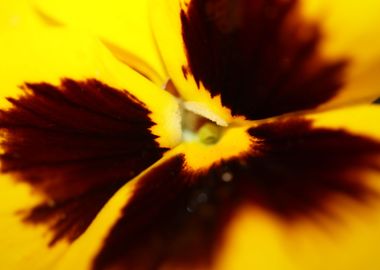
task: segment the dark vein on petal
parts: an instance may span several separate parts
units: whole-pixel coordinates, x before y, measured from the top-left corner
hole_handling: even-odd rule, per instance
[[[9,109],[0,111],[0,126],[2,139],[1,146],[4,152],[0,155],[1,169],[2,173],[11,173],[17,181],[25,182],[31,185],[34,191],[43,195],[46,201],[31,209],[25,209],[19,213],[27,224],[42,224],[48,227],[53,233],[51,245],[62,239],[72,241],[81,235],[105,203],[120,187],[160,158],[166,149],[162,149],[155,141],[156,136],[151,133],[150,129],[154,124],[149,117],[150,111],[146,106],[126,91],[115,89],[95,80],[79,81],[64,79],[59,87],[45,83],[28,83],[23,87],[25,94],[17,98],[7,98],[13,106]]]
[[[223,105],[229,107],[234,115],[244,115],[251,119],[261,119],[299,110],[312,109],[336,96],[344,84],[344,73],[349,61],[345,59],[332,60],[322,57],[320,53],[320,45],[324,38],[318,24],[308,22],[302,17],[298,8],[299,1],[295,0],[286,1],[278,0],[263,1],[237,0],[191,0],[187,11],[181,11],[182,33],[188,60],[188,67],[182,67],[185,78],[190,71],[199,85],[201,81],[212,96],[221,95]]]

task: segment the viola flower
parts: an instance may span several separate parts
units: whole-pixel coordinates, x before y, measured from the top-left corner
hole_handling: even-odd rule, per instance
[[[84,1],[37,0],[32,2],[21,1],[1,13],[0,54],[1,63],[0,96],[1,163],[0,186],[0,265],[2,269],[291,269],[378,269],[380,265],[377,248],[380,237],[380,129],[378,123],[380,108],[369,103],[380,96],[379,3],[373,0],[352,1],[334,0],[218,0]]]

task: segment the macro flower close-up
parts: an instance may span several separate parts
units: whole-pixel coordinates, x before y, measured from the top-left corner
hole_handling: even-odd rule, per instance
[[[373,0],[111,0],[106,1],[72,0],[0,0],[0,269],[156,270],[191,269],[236,270],[380,270],[379,246],[380,234],[380,105],[375,102],[380,95],[380,2]]]

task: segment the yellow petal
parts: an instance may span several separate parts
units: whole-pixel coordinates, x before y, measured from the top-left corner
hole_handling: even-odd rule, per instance
[[[209,102],[220,115],[225,116],[217,105],[218,101],[232,110],[233,115],[244,115],[251,119],[260,119],[295,111],[338,106],[355,102],[371,102],[380,95],[379,82],[379,56],[378,43],[379,29],[377,25],[379,6],[375,1],[356,2],[352,1],[292,1],[267,3],[263,1],[252,2],[243,0],[235,1],[186,1],[172,0],[164,1],[152,0],[151,9],[152,25],[156,39],[169,73],[179,92],[188,100],[197,99],[207,103],[207,90],[215,96],[214,102]],[[353,17],[354,13],[361,14]]]
[[[98,215],[95,220],[88,229],[71,247],[56,267],[57,270],[72,269],[92,269],[93,261],[103,244],[109,232],[120,216],[123,208],[128,202],[133,192],[136,182],[135,180],[126,185],[116,193]]]
[[[379,269],[380,261],[377,254],[377,246],[380,239],[380,201],[378,196],[369,203],[358,204],[344,197],[339,196],[329,202],[333,215],[321,215],[317,213],[310,218],[305,218],[293,223],[289,223],[257,207],[245,206],[240,209],[228,229],[224,241],[222,252],[219,254],[215,269],[263,269],[268,270],[282,269],[286,270],[309,269],[332,269]],[[380,107],[373,105],[367,105],[314,114],[305,116],[309,119],[313,119],[313,128],[326,128],[330,130],[337,130],[375,140],[380,142],[380,129],[378,123],[380,115]],[[379,155],[373,157],[377,163],[377,167],[364,168],[360,175],[362,181],[367,184],[376,192],[380,192]],[[339,146],[339,140],[335,143]],[[305,181],[311,180],[305,177]]]
[[[378,75],[380,74],[380,38],[379,40],[380,30],[377,26],[380,19],[378,15],[380,11],[380,6],[379,2],[374,0],[354,1],[323,1],[315,0],[309,1],[302,1],[301,8],[303,13],[308,20],[316,21],[321,27],[323,38],[321,49],[322,54],[331,59],[345,58],[349,60],[349,64],[346,71],[344,88],[335,99],[324,106],[328,107],[350,103],[357,102],[369,102],[378,98],[380,94],[380,79]]]
[[[278,269],[289,270],[299,270],[308,269],[312,270],[323,269],[329,270],[342,269],[352,270],[359,269],[379,269],[380,261],[377,254],[377,244],[380,239],[380,228],[379,202],[370,209],[361,209],[338,200],[339,208],[346,209],[346,213],[341,215],[338,220],[323,220],[318,223],[311,221],[300,222],[296,227],[288,227],[275,218],[258,209],[247,207],[242,209],[231,224],[226,237],[223,251],[220,255],[218,263],[215,269],[243,269],[274,270]]]
[[[308,193],[314,195],[309,186],[319,187],[318,177],[308,177],[308,173],[320,173],[315,168],[328,169],[323,176],[343,168],[339,160],[326,166],[321,161],[329,162],[326,152],[322,153],[312,144],[323,137],[322,141],[332,144],[330,138],[338,146],[332,155],[346,154],[355,160],[354,152],[339,147],[339,136],[342,127],[351,132],[344,135],[348,142],[357,134],[380,139],[378,129],[376,136],[370,135],[376,133],[357,124],[357,119],[376,119],[380,113],[380,108],[368,106],[352,109],[307,116],[315,121],[314,127],[302,135],[299,129],[287,130],[288,134],[281,137],[283,127],[272,125],[274,134],[262,130],[250,131],[251,135],[263,135],[265,141],[259,141],[246,161],[239,153],[231,154],[221,138],[220,147],[225,147],[226,153],[209,154],[220,151],[215,147],[194,149],[199,155],[209,155],[214,162],[213,166],[202,161],[191,164],[188,154],[191,150],[185,144],[169,152],[166,157],[142,174],[133,184],[145,182],[145,193],[136,192],[137,200],[130,199],[132,186],[124,187],[106,206],[93,224],[66,255],[59,269],[69,269],[77,264],[85,270],[91,266],[102,267],[144,266],[148,265],[161,266],[166,269],[283,269],[287,270],[316,269],[377,269],[380,265],[376,249],[380,236],[379,196],[367,201],[357,201],[344,194],[350,189],[334,190],[334,183],[326,184],[334,196],[329,199],[327,212],[309,209],[319,205],[306,205],[310,202],[305,197],[305,205],[301,205],[303,194],[293,193],[296,187],[292,186],[292,177],[305,176],[298,184],[303,185]],[[308,171],[304,168],[290,167],[290,173],[275,162],[276,158],[280,160],[292,159],[302,165],[300,158],[313,160],[313,153],[319,162]],[[289,199],[281,210],[301,210],[294,221],[269,209],[276,200],[277,196]],[[372,183],[379,182],[378,167],[373,170],[361,171],[360,181]],[[239,187],[240,181],[257,182],[256,190],[244,193],[253,186]],[[122,235],[127,230],[125,237],[110,242],[108,236]],[[120,212],[129,214],[120,227],[114,226],[124,217]],[[208,251],[197,257],[197,247],[202,249],[205,245]],[[276,186],[288,181],[291,186],[279,190]],[[366,141],[378,148],[373,152],[379,157],[379,143]],[[162,229],[162,225],[175,226],[175,230]],[[223,234],[224,227],[232,212],[233,216]],[[235,135],[242,133],[239,137],[241,141],[244,131],[237,129]],[[370,186],[380,193],[380,184]],[[260,204],[266,195],[270,204]],[[323,201],[325,194],[316,192],[323,197],[313,197]],[[219,155],[225,157],[221,162],[214,157]],[[367,144],[365,140],[357,137],[359,143]],[[256,162],[264,168],[258,166],[248,169]],[[371,153],[371,149],[363,150],[364,154]],[[198,260],[203,268],[196,268]],[[97,264],[101,255],[103,264]],[[311,212],[302,215],[304,209]],[[213,236],[193,238],[202,235]],[[189,260],[195,254],[195,261]],[[290,206],[300,208],[285,209]],[[200,243],[191,239],[201,239]],[[345,179],[352,182],[358,179]],[[310,149],[310,153],[301,150]],[[272,183],[263,183],[269,179]],[[178,186],[185,187],[178,191]],[[252,200],[250,204],[243,203]]]
[[[49,197],[43,191],[34,189],[32,185],[22,184],[26,182],[30,184],[34,181],[41,183],[44,173],[31,179],[18,179],[24,177],[22,169],[16,167],[16,173],[4,173],[8,170],[6,159],[14,157],[19,158],[15,152],[6,152],[9,147],[24,147],[24,143],[30,138],[13,141],[13,146],[3,146],[10,142],[7,137],[8,130],[4,121],[4,114],[13,108],[7,97],[13,98],[13,102],[31,93],[29,86],[44,83],[59,87],[63,79],[68,78],[75,81],[86,81],[93,79],[120,90],[127,91],[137,99],[137,103],[142,102],[151,113],[149,117],[158,125],[152,127],[152,133],[157,137],[157,141],[161,148],[172,147],[176,145],[181,136],[177,102],[172,96],[156,86],[151,82],[117,60],[99,41],[86,37],[83,32],[68,32],[61,29],[42,29],[29,31],[24,29],[4,32],[0,34],[0,71],[3,75],[0,80],[1,132],[1,154],[6,154],[1,157],[0,190],[1,241],[0,248],[1,252],[0,267],[6,269],[22,269],[26,267],[30,269],[51,269],[70,244],[66,241],[59,241],[53,245],[49,245],[54,237],[52,230],[55,221],[43,223],[26,221],[29,212],[42,205],[54,208],[55,200],[48,201]],[[50,181],[45,181],[46,187],[54,184],[58,178],[65,174],[52,174]],[[66,216],[54,216],[55,220],[64,219]],[[61,158],[66,154],[62,152],[54,157]],[[78,123],[74,116],[71,122]],[[40,153],[46,153],[45,149],[41,149]],[[44,140],[42,136],[35,140]],[[50,117],[53,113],[44,115]],[[51,147],[57,147],[55,142]],[[131,175],[126,175],[128,181]],[[26,159],[34,158],[29,155]],[[24,91],[19,87],[23,85]]]
[[[16,184],[9,175],[0,174],[0,197],[1,195],[0,212],[1,220],[0,227],[1,231],[0,236],[0,250],[1,254],[0,263],[1,268],[14,270],[28,267],[28,269],[48,269],[53,267],[56,262],[64,253],[67,249],[69,243],[62,242],[52,247],[48,247],[52,236],[50,232],[45,228],[41,226],[28,225],[22,222],[22,211],[40,203],[43,199],[39,196],[31,193],[31,188],[24,184]]]
[[[178,91],[183,99],[189,101],[196,102],[208,107],[208,109],[228,123],[232,121],[232,118],[229,109],[222,106],[220,96],[211,97],[211,95],[205,88],[202,83],[198,86],[193,77],[192,74],[187,71],[187,62],[185,50],[182,39],[182,33],[180,17],[181,6],[184,1],[166,1],[150,0],[150,14],[153,33],[156,38],[157,45],[161,53],[165,65],[171,79],[174,83]]]
[[[37,9],[44,16],[62,24],[82,28],[92,33],[100,38],[109,49],[120,59],[158,84],[163,85],[167,78],[166,74],[155,46],[149,25],[147,10],[147,1],[143,0],[139,1],[125,1],[121,0],[101,1],[88,1],[34,0]]]
[[[57,270],[72,269],[93,269],[95,260],[105,244],[106,239],[116,223],[122,216],[122,212],[125,207],[133,196],[136,186],[143,177],[153,170],[166,162],[174,154],[169,154],[167,157],[162,159],[144,172],[138,177],[121,188],[108,202],[88,229],[70,248],[70,249],[60,261],[56,268]]]
[[[152,113],[151,118],[157,125],[152,128],[155,135],[159,136],[158,141],[164,147],[172,147],[177,144],[181,136],[179,115],[177,102],[171,95],[162,90],[127,66],[116,60],[110,52],[98,41],[88,37],[82,32],[68,32],[61,29],[42,29],[36,32],[32,31],[16,31],[0,34],[1,48],[0,55],[2,60],[0,67],[0,71],[3,75],[0,81],[1,91],[1,97],[14,96],[21,93],[20,86],[26,83],[37,83],[44,82],[59,85],[63,78],[69,78],[75,80],[95,79],[117,89],[125,89],[146,105]],[[0,98],[0,105],[4,106],[9,105],[5,98]]]
[[[347,131],[352,133],[366,136],[375,139],[380,139],[380,127],[378,124],[378,120],[380,116],[380,106],[376,105],[358,105],[334,110],[307,115],[307,118],[313,119],[313,126],[318,127],[323,127],[347,130]]]

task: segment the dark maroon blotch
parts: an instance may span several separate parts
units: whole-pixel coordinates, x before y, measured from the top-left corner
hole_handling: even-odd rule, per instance
[[[198,84],[202,82],[213,96],[221,94],[223,104],[231,109],[234,115],[244,115],[251,119],[261,119],[299,110],[312,109],[334,97],[342,87],[344,83],[344,71],[348,63],[347,59],[329,61],[320,56],[319,46],[323,37],[317,24],[306,22],[299,13],[297,0],[284,1],[280,0],[192,0],[186,12],[182,10],[181,15],[183,40],[185,45],[190,70]]]
[[[263,124],[249,130],[249,134],[258,140],[252,149],[254,154],[249,155],[244,159],[248,166],[241,166],[238,160],[225,163],[233,172],[238,171],[238,175],[245,187],[240,191],[246,193],[245,197],[251,198],[253,202],[273,212],[279,216],[291,221],[301,217],[307,217],[319,212],[330,215],[330,199],[337,195],[365,204],[378,197],[378,193],[373,190],[363,179],[362,173],[369,169],[380,173],[380,164],[377,160],[380,156],[380,143],[367,137],[351,134],[342,129],[314,128],[311,121],[300,118],[291,118],[284,120],[278,120],[272,123]]]
[[[207,172],[192,172],[185,169],[185,160],[183,156],[176,156],[150,171],[140,179],[136,192],[123,210],[123,215],[112,229],[94,263],[94,269],[207,269],[212,263],[223,241],[223,231],[239,207],[248,204],[261,208],[273,214],[290,226],[301,219],[309,219],[319,222],[314,217],[324,215],[333,222],[340,219],[336,204],[332,208],[333,197],[342,196],[365,207],[380,196],[365,183],[360,173],[368,169],[380,172],[380,165],[378,161],[380,154],[380,143],[365,137],[353,135],[343,130],[336,130],[324,128],[314,128],[311,121],[299,118],[285,119],[251,128],[248,132],[256,141],[247,155],[223,161],[210,167]]]
[[[161,157],[164,151],[155,141],[155,137],[149,130],[154,124],[149,117],[150,112],[143,104],[126,91],[112,88],[96,80],[76,81],[65,78],[59,87],[44,83],[29,83],[25,85],[25,94],[21,97],[7,99],[14,105],[9,109],[0,111],[0,127],[3,139],[1,146],[5,151],[0,157],[2,173],[10,173],[15,175],[18,181],[29,183],[36,192],[43,194],[46,198],[46,202],[32,209],[26,209],[22,212],[25,222],[31,224],[44,224],[49,226],[54,234],[51,244],[61,239],[74,240],[84,231],[102,207],[115,191]]]

